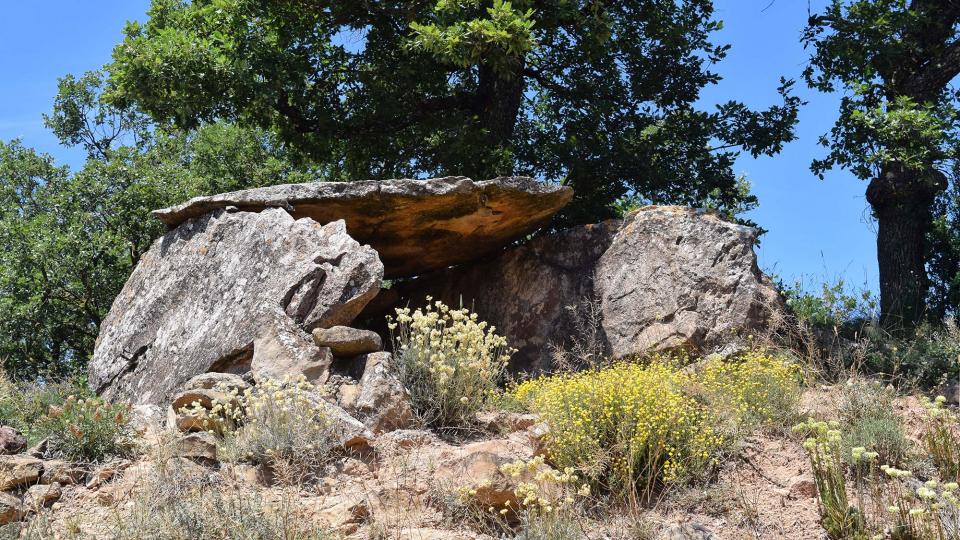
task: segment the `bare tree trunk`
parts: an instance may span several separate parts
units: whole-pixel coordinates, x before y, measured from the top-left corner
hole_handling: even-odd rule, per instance
[[[881,308],[881,324],[890,331],[899,332],[910,329],[922,320],[925,314],[927,296],[929,284],[926,271],[926,237],[932,222],[932,205],[938,192],[945,188],[942,175],[934,173],[921,177],[896,162],[885,165],[879,176],[870,182],[866,194],[878,223],[877,250],[880,284]]]

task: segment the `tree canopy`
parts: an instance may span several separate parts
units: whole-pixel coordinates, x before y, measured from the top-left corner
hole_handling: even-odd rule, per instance
[[[878,241],[882,317],[888,325],[910,326],[925,315],[931,281],[926,272],[932,272],[934,314],[941,317],[947,309],[956,309],[960,271],[957,267],[956,215],[957,149],[960,144],[960,91],[949,84],[960,72],[960,2],[953,0],[833,0],[823,12],[811,17],[802,39],[812,49],[810,63],[803,76],[811,87],[826,92],[843,91],[839,116],[833,128],[820,141],[829,151],[825,158],[813,161],[811,169],[822,178],[826,171],[835,167],[848,169],[861,179],[870,180],[866,195],[879,224]],[[946,188],[953,181],[953,196]]]
[[[350,180],[407,176],[466,175],[481,179],[510,174],[523,174],[574,186],[578,197],[565,216],[567,221],[592,221],[610,215],[613,202],[627,195],[646,202],[710,205],[731,213],[754,201],[731,169],[737,153],[774,154],[792,137],[800,100],[789,94],[791,81],[781,82],[782,103],[756,112],[733,100],[710,111],[694,107],[703,88],[720,80],[710,66],[723,59],[729,47],[712,43],[711,34],[721,27],[709,0],[633,0],[617,2],[590,0],[460,0],[371,2],[218,0],[154,0],[145,24],[129,23],[109,65],[108,100],[121,107],[136,105],[158,123],[189,130],[218,120],[266,130],[310,158],[326,179]]]
[[[92,73],[79,77],[64,77],[52,114],[45,118],[47,124],[65,144],[85,147],[90,155],[83,168],[75,173],[55,164],[51,156],[39,154],[16,141],[0,144],[0,245],[5,246],[0,252],[0,358],[14,375],[30,377],[43,372],[60,372],[83,366],[92,352],[100,324],[136,262],[162,231],[162,225],[148,215],[151,210],[181,201],[192,196],[285,182],[298,182],[313,178],[313,172],[296,164],[271,134],[226,124],[210,124],[192,132],[168,132],[151,124],[134,109],[113,107],[102,100],[100,73]]]

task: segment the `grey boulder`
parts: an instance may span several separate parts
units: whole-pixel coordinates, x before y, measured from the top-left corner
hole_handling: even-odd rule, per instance
[[[184,222],[156,241],[138,263],[102,325],[89,368],[90,385],[106,399],[165,406],[188,379],[206,372],[253,373],[255,377],[295,377],[301,374],[322,383],[331,359],[329,350],[316,347],[309,333],[314,328],[348,324],[379,290],[384,270],[375,251],[348,236],[343,220],[322,225],[311,219],[296,219],[283,210],[274,208],[257,213],[219,210]]]
[[[318,328],[313,331],[313,337],[316,344],[320,347],[328,347],[334,356],[341,357],[352,357],[364,354],[380,351],[382,347],[381,337],[375,332],[342,326],[336,326],[329,328]]]
[[[420,306],[428,294],[453,306],[468,306],[496,328],[517,351],[510,362],[513,371],[550,371],[562,363],[589,363],[602,358],[622,358],[654,351],[681,349],[707,353],[736,339],[736,333],[763,330],[774,312],[782,309],[782,302],[771,281],[759,271],[753,248],[756,230],[727,221],[710,212],[675,206],[649,206],[629,214],[622,220],[577,227],[540,237],[488,259],[426,275],[395,286],[376,299],[362,316],[373,323],[399,306]]]
[[[713,213],[681,207],[645,207],[627,216],[608,249],[599,260],[594,273],[594,296],[600,302],[602,326],[613,357],[621,358],[651,350],[687,349],[703,352],[735,338],[736,333],[756,331],[763,327],[772,310],[779,308],[780,298],[771,281],[759,271],[753,249],[757,233],[754,229],[726,221]]]

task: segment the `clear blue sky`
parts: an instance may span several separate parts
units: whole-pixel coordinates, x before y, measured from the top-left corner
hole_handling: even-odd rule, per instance
[[[749,216],[769,230],[759,249],[761,267],[789,280],[804,279],[808,282],[844,277],[849,283],[877,288],[874,229],[863,194],[866,186],[846,172],[835,171],[822,182],[809,172],[810,160],[824,153],[816,144],[817,137],[829,129],[837,114],[838,96],[817,94],[798,84],[797,91],[808,103],[801,111],[798,140],[788,145],[779,156],[754,160],[747,156],[738,160],[736,170],[747,174],[762,205]],[[64,148],[43,128],[41,115],[50,110],[58,76],[96,69],[109,60],[112,47],[119,41],[125,20],[143,19],[149,0],[32,0],[28,2],[7,2],[0,23],[0,73],[5,74],[0,90],[0,141],[20,137],[25,144],[54,155],[59,161],[75,167],[82,163],[83,151]],[[793,0],[716,0],[717,13],[726,26],[715,38],[733,45],[727,59],[716,67],[725,80],[704,92],[703,104],[737,99],[759,108],[775,103],[779,75],[798,78],[807,58],[798,38],[807,18],[807,2]],[[814,10],[826,0],[812,0]]]

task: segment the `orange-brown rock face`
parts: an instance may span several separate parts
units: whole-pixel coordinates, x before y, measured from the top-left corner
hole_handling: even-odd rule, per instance
[[[384,265],[386,277],[412,276],[477,259],[539,228],[572,199],[572,188],[538,182],[527,177],[508,177],[476,182],[466,177],[447,177],[427,180],[399,180],[313,183],[281,185],[196,198],[174,207],[155,211],[153,215],[171,227],[216,209],[231,207],[254,212],[273,207],[285,208],[294,218],[308,217],[322,224],[343,219],[350,235],[362,244],[368,244],[377,251]]]

